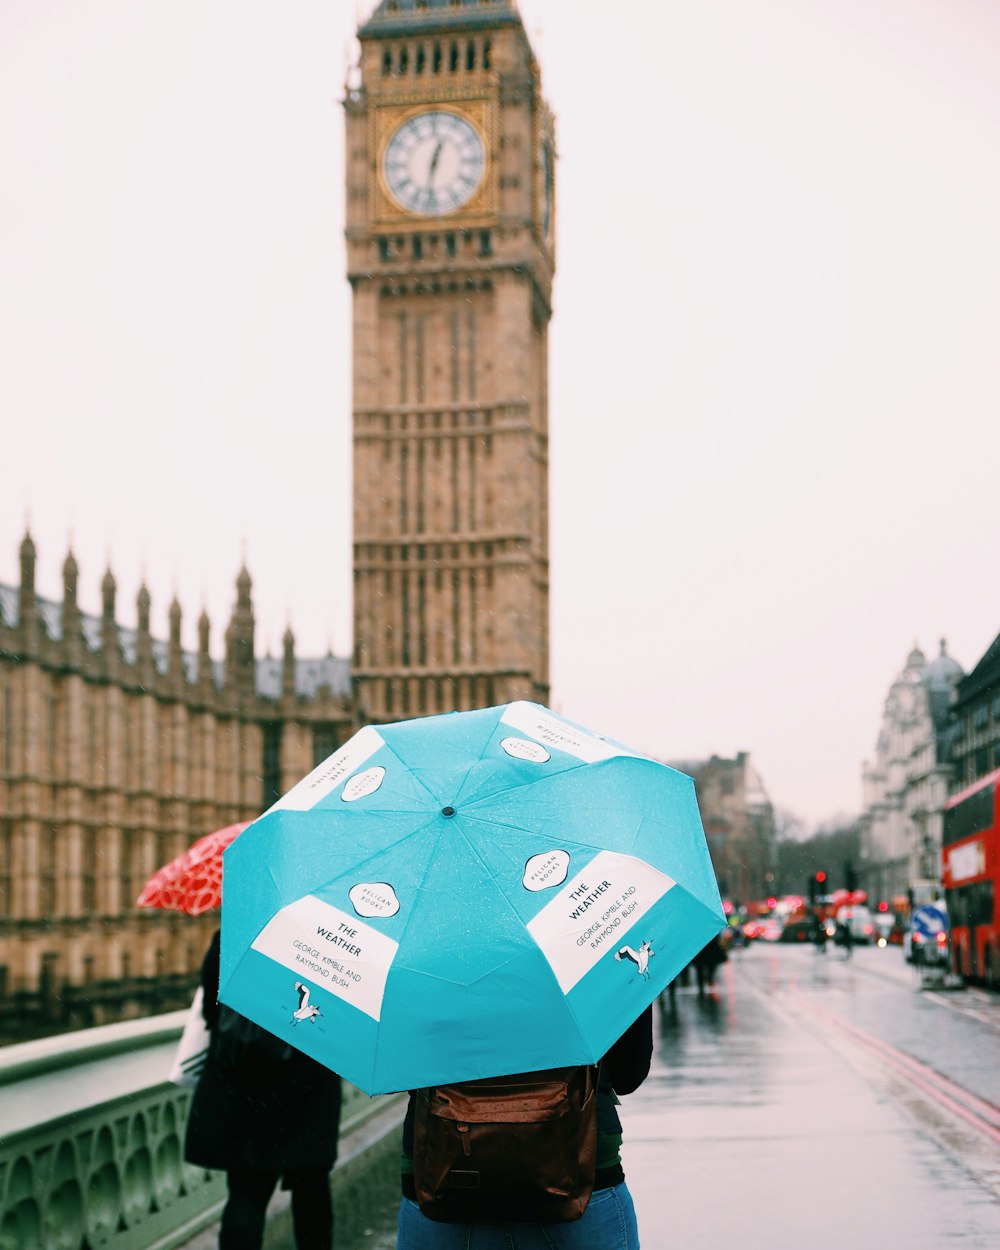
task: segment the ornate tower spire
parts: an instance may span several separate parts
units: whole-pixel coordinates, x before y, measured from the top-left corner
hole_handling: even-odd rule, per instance
[[[61,624],[62,644],[66,658],[72,663],[78,663],[80,658],[81,642],[81,624],[78,599],[79,568],[71,547],[67,553],[63,566],[63,598],[61,614]]]
[[[151,600],[150,591],[143,580],[137,594],[137,614],[138,630],[140,634],[150,635],[150,620]]]
[[[79,569],[75,556],[71,548],[69,548],[63,566],[64,602],[64,608],[69,604],[73,609],[77,609]]]
[[[117,672],[119,661],[119,644],[118,629],[115,617],[117,585],[109,564],[102,579],[101,587],[102,603],[101,635],[102,660],[105,673],[112,675]]]
[[[289,698],[294,697],[296,688],[295,677],[296,662],[295,653],[295,639],[290,623],[286,628],[283,636],[282,695]]]
[[[117,584],[109,564],[106,570],[101,583],[102,603],[102,620],[114,622],[115,618]]]
[[[181,639],[182,611],[181,606],[175,593],[169,608],[169,636],[168,669],[171,680],[176,687],[183,684],[185,677]]]
[[[237,601],[227,634],[227,648],[229,655],[230,679],[238,692],[245,696],[253,695],[256,689],[255,670],[254,636],[255,624],[252,601],[252,581],[245,564],[241,568],[236,581]]]
[[[210,621],[206,610],[203,606],[198,622],[197,682],[203,692],[211,685],[212,677],[210,651]]]
[[[144,579],[138,591],[136,600],[137,610],[137,638],[136,657],[140,680],[147,688],[153,681],[152,639],[150,629],[151,596]]]
[[[22,621],[27,611],[33,613],[35,609],[35,588],[36,548],[30,532],[26,530],[19,549],[20,569],[19,612]]]
[[[20,564],[20,583],[18,599],[18,628],[22,646],[26,654],[31,655],[35,653],[39,643],[39,621],[35,589],[36,550],[30,531],[26,528],[19,550]]]

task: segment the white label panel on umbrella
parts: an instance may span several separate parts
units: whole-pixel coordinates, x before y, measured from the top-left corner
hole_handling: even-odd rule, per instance
[[[307,895],[276,913],[252,944],[252,948],[284,966],[301,978],[323,988],[374,1019],[379,1020],[388,972],[398,949],[397,942],[351,915],[311,895]]]
[[[510,704],[501,718],[502,723],[518,730],[547,747],[551,747],[572,755],[588,763],[596,762],[619,756],[632,756],[633,752],[592,735],[565,722],[534,703],[521,701]]]
[[[526,927],[550,964],[563,991],[567,992],[619,943],[629,928],[663,898],[676,883],[673,879],[639,859],[608,850],[597,854],[583,870],[566,883]],[[630,959],[645,954],[646,961],[652,952],[633,952],[626,947]]]
[[[274,804],[270,811],[285,809],[301,811],[310,810],[371,757],[384,744],[384,740],[373,727],[365,727],[334,753],[321,763]]]

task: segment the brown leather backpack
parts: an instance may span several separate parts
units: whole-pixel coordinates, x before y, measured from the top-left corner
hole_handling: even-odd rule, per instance
[[[580,1218],[586,1208],[593,1188],[596,1152],[596,1068],[587,1066],[553,1069],[416,1090],[414,1130],[414,1180],[419,1207],[426,1216],[439,1221],[468,1223],[565,1222]]]

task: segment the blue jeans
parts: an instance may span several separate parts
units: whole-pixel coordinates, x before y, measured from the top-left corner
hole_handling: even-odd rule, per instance
[[[460,1225],[433,1221],[422,1214],[416,1202],[404,1197],[399,1210],[397,1250],[640,1250],[633,1201],[625,1183],[613,1187],[595,1190],[585,1212],[579,1220],[565,1223],[495,1225],[491,1224]]]

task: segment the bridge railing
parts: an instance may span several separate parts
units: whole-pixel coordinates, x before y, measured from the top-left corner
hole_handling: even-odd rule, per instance
[[[183,1162],[183,1141],[190,1094],[165,1080],[186,1015],[183,1011],[148,1019],[104,1026],[0,1049],[0,1250],[171,1250],[182,1245],[219,1215],[225,1196],[224,1176]],[[339,1238],[371,1212],[374,1203],[385,1204],[398,1189],[398,1128],[404,1110],[402,1096],[374,1099],[345,1084],[340,1157],[333,1181]]]

